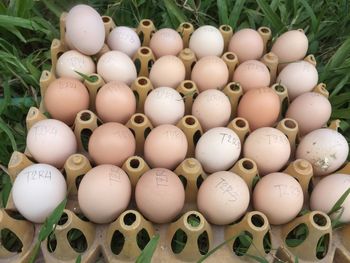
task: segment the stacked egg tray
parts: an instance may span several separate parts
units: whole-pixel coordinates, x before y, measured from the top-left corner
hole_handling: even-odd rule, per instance
[[[196,198],[200,184],[207,176],[199,162],[194,157],[195,145],[203,131],[197,118],[191,115],[191,108],[194,100],[199,93],[196,84],[190,80],[191,71],[196,59],[195,55],[188,47],[189,40],[194,28],[192,24],[186,22],[181,24],[177,30],[182,36],[184,47],[178,56],[184,63],[186,70],[186,78],[176,89],[183,97],[185,104],[185,116],[176,124],[184,133],[188,141],[188,150],[186,159],[173,171],[185,181],[185,205],[178,219],[168,224],[155,224],[145,219],[136,209],[133,198],[128,210],[124,212],[111,224],[95,224],[78,216],[81,212],[77,200],[77,181],[93,167],[82,140],[82,132],[88,130],[92,131],[102,123],[95,113],[95,99],[98,91],[106,82],[97,74],[92,74],[93,78],[85,79],[84,83],[90,94],[90,109],[79,112],[72,127],[78,141],[79,153],[69,156],[62,171],[65,175],[68,189],[68,202],[64,213],[66,220],[55,228],[54,232],[57,242],[55,250],[49,251],[47,239],[41,245],[41,252],[46,262],[75,262],[77,255],[82,254],[82,262],[95,262],[102,256],[105,262],[134,262],[142,250],[138,242],[140,231],[146,232],[150,239],[157,233],[161,236],[151,262],[194,262],[227,239],[226,244],[222,246],[213,254],[207,258],[205,262],[255,262],[251,257],[236,254],[233,249],[235,241],[234,237],[243,232],[249,232],[254,242],[247,251],[247,255],[266,258],[270,262],[293,262],[297,257],[300,262],[350,262],[350,224],[333,232],[330,218],[323,212],[315,211],[299,216],[288,223],[280,226],[270,225],[266,216],[262,212],[252,211],[251,205],[247,213],[237,222],[224,226],[211,225],[202,214],[197,211]],[[155,57],[148,46],[152,35],[156,30],[151,20],[142,20],[135,30],[142,38],[142,45],[132,59],[139,64],[138,77],[130,87],[137,96],[137,111],[125,125],[134,133],[136,141],[136,155],[128,158],[122,167],[129,177],[133,191],[140,176],[150,169],[142,155],[146,135],[154,128],[144,112],[144,105],[146,97],[153,88],[148,76]],[[23,245],[22,250],[17,253],[7,251],[4,247],[0,245],[0,262],[28,262],[33,252],[41,225],[18,219],[12,216],[16,210],[11,193],[6,208],[0,210],[0,229],[8,228],[19,238]],[[242,145],[250,131],[247,120],[235,116],[238,103],[243,93],[240,83],[229,82],[222,90],[229,98],[232,109],[231,119],[227,127],[231,129],[238,135]],[[41,93],[43,99],[47,88],[56,78],[55,69],[58,57],[69,49],[65,43],[65,24],[66,14],[62,14],[60,22],[60,40],[54,39],[51,46],[52,71],[43,71],[40,81]],[[315,184],[312,166],[308,161],[299,159],[289,163],[283,171],[297,179],[302,187],[304,197],[304,208],[308,208],[310,185]],[[240,158],[230,170],[240,176],[247,184],[251,194],[258,171],[256,163],[248,158]],[[7,167],[12,180],[26,167],[34,163],[28,151],[23,153],[14,152]],[[298,142],[298,124],[292,119],[283,119],[281,115],[276,127],[286,135],[294,152]],[[300,224],[306,224],[309,233],[306,238],[299,246],[289,247],[285,241],[287,234]],[[88,246],[84,253],[78,253],[72,248],[67,237],[68,232],[73,229],[79,229],[85,237]],[[46,118],[44,103],[39,109],[34,107],[29,110],[26,120],[28,130],[37,122]],[[278,57],[272,53],[266,53],[260,60],[268,67],[272,80],[275,81],[278,70]],[[187,238],[182,250],[175,253],[172,248],[173,236],[180,228]],[[221,55],[229,70],[230,80],[238,62],[237,56],[231,52],[227,52]],[[316,247],[319,240],[323,235],[329,235],[326,255],[320,259],[316,257]],[[283,85],[275,84],[270,87],[279,95],[281,105],[289,105],[287,90]],[[223,37],[226,50],[233,31],[229,25],[222,25],[219,29]],[[271,29],[262,26],[257,30],[263,39],[265,48],[271,39]],[[124,239],[124,243],[117,253],[112,252],[111,245],[115,233],[119,233],[119,239]],[[115,27],[113,20],[109,17],[103,16],[106,35]],[[314,91],[329,97],[324,83],[315,86]],[[350,174],[350,165],[346,164],[337,172]],[[315,58],[311,55],[304,59],[315,65]],[[97,57],[110,50],[105,44]],[[338,121],[333,121],[329,128],[338,129]],[[265,239],[271,240],[271,247],[266,249]],[[199,224],[189,224],[194,216]]]

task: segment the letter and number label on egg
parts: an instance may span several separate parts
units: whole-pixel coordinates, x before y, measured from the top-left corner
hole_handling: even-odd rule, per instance
[[[47,135],[56,136],[58,132],[57,128],[52,126],[46,125],[38,125],[33,127],[34,133],[36,138],[42,136]]]
[[[51,181],[52,175],[51,171],[45,169],[41,169],[39,170],[33,170],[24,172],[25,177],[27,178],[27,182],[29,183],[31,181],[46,180]]]
[[[285,135],[269,134],[267,134],[266,137],[268,141],[268,144],[289,144],[289,143]]]
[[[121,181],[121,176],[120,171],[118,167],[111,167],[110,171],[109,172],[109,181],[111,186],[114,183],[120,183]]]
[[[294,186],[285,184],[276,184],[273,186],[275,190],[276,188],[278,192],[280,197],[289,196],[298,196],[302,193],[299,187]]]
[[[231,134],[225,133],[220,133],[220,136],[222,136],[221,143],[222,144],[228,143],[234,145],[238,148],[240,148],[241,144],[239,139],[235,136]]]
[[[215,188],[219,190],[222,194],[223,195],[228,195],[229,197],[228,201],[233,202],[237,201],[239,195],[237,191],[235,191],[235,190],[229,182],[224,178],[220,177],[218,182],[216,183]]]
[[[155,178],[157,186],[166,186],[167,188],[168,184],[168,175],[165,170],[157,170],[155,176],[156,174]]]

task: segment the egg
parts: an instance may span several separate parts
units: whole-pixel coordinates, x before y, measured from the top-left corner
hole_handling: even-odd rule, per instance
[[[239,65],[234,72],[233,77],[233,81],[240,83],[242,87],[244,92],[252,89],[268,87],[270,84],[270,74],[268,68],[262,62],[255,60],[247,60]]]
[[[209,89],[216,89],[224,87],[228,83],[229,73],[228,68],[224,61],[220,58],[215,56],[207,56],[202,58],[195,64],[191,73],[191,80],[195,82],[200,92]]]
[[[189,48],[196,54],[197,59],[201,59],[202,57],[209,56],[221,56],[223,52],[224,48],[224,40],[219,30],[213,26],[209,25],[204,25],[195,30],[192,34],[190,38],[189,44]]]
[[[168,87],[160,87],[153,90],[147,97],[145,101],[144,110],[146,115],[151,121],[154,126],[158,126],[164,124],[171,124],[176,125],[179,120],[184,116],[185,110],[185,105],[183,99],[179,93],[175,89]]]
[[[106,164],[94,167],[85,174],[78,188],[78,198],[79,206],[84,215],[91,221],[95,223],[102,224],[109,223],[115,220],[127,207],[130,201],[131,195],[131,183],[126,173],[122,169],[117,166]]]
[[[276,122],[279,116],[280,110],[281,110],[279,96],[270,88],[258,88],[256,89],[248,90],[243,96],[240,101],[238,106],[237,113],[238,117],[243,117],[248,121],[251,132],[252,131],[258,128],[270,126],[273,126]]]
[[[289,142],[286,136],[282,132],[277,129],[269,127],[264,127],[257,129],[250,134],[245,141],[243,149],[243,153],[244,157],[250,158],[254,160],[258,166],[258,170],[260,175],[265,175],[269,173],[276,172],[282,169],[287,163],[289,159],[291,152],[291,147]]]
[[[296,217],[302,209],[304,198],[302,188],[295,178],[285,173],[272,173],[263,177],[256,185],[253,192],[253,203],[254,209],[263,213],[266,215],[270,223],[274,225],[279,225],[287,223]]]
[[[318,79],[318,73],[314,65],[308,62],[304,61],[299,61],[292,63],[288,64],[278,75],[276,83],[279,83],[287,87],[289,99],[294,100],[298,96],[304,93],[309,92],[317,85]]]
[[[329,100],[321,94],[314,92],[308,92],[299,96],[290,104],[286,113],[286,117],[294,119],[298,124],[300,134],[304,135],[312,131],[320,128],[326,124],[330,117],[332,109]]]
[[[202,92],[198,96],[194,101],[192,108],[192,113],[199,121],[202,127],[205,131],[215,127],[219,127],[226,126],[229,121],[231,113],[231,105],[229,100],[227,96],[222,92],[218,90],[214,89],[210,89]]]
[[[137,77],[137,73],[136,68],[133,62],[129,57],[129,56],[120,51],[114,51],[109,51],[102,55],[98,61],[97,66],[97,73],[103,78],[105,82],[116,81],[123,82],[130,86]]]
[[[109,46],[111,50],[115,50],[123,52],[131,58],[132,58],[139,48],[140,48],[141,44],[140,40],[136,32],[131,28],[124,26],[118,26],[112,30],[108,36],[107,40],[108,46]]]
[[[196,159],[200,162],[203,168],[207,173],[212,173],[227,170],[232,167],[239,157],[241,150],[241,144],[238,136],[235,132],[228,128],[224,127],[217,127],[209,130],[202,135],[199,140],[196,146],[195,151],[195,155]]]
[[[154,54],[157,58],[167,55],[172,55],[176,56],[183,48],[183,42],[181,37],[178,32],[173,29],[169,28],[164,28],[159,30],[153,34],[151,39],[149,45],[152,50]]]
[[[126,84],[122,82],[113,81],[106,84],[100,88],[97,94],[96,99],[96,110],[99,117],[105,122],[118,122],[124,124],[127,122],[136,111],[136,99],[132,91]]]
[[[202,184],[199,189],[197,199],[197,205],[199,210],[210,223],[218,225],[227,225],[237,220],[244,215],[248,207],[250,198],[248,186],[243,179],[234,173],[226,171],[220,171],[210,175]]]
[[[61,172],[56,168],[47,164],[33,164],[22,170],[17,176],[13,184],[12,193],[14,204],[19,213],[25,217],[28,220],[35,223],[43,223],[45,220],[64,199],[66,195],[66,182]]]
[[[152,67],[150,71],[149,77],[152,83],[155,88],[162,87],[167,87],[176,88],[185,78],[186,70],[185,72],[185,67],[182,61],[178,57],[170,55],[166,55],[156,60]]]
[[[80,80],[84,78],[77,73],[77,72],[84,73],[82,74],[89,75],[95,72],[95,65],[92,59],[88,56],[82,54],[77,51],[73,50],[70,50],[64,53],[58,58],[56,66],[56,73],[58,77],[63,77],[74,78]]]
[[[97,53],[101,50],[104,43],[105,37],[105,30],[103,21],[100,15],[91,7],[87,5],[76,5],[71,9],[67,15],[66,20],[66,32],[67,36],[72,44],[76,49],[84,54],[89,55],[93,55]]]
[[[147,137],[145,141],[144,148],[144,155],[147,162],[152,168],[166,168],[172,170],[174,169],[185,159],[187,151],[188,146],[187,139],[185,135],[182,130],[173,125],[165,124],[157,127],[152,130]]]
[[[302,30],[291,30],[284,33],[276,39],[272,47],[271,52],[277,55],[279,59],[279,63],[285,63],[294,62],[303,59],[306,55],[308,48],[308,40],[305,34]]]
[[[317,176],[330,174],[340,168],[346,160],[349,152],[349,147],[347,142],[343,135],[336,131],[331,129],[325,128],[321,128],[313,131],[304,136],[301,140],[297,148],[296,155],[297,158],[304,159],[308,161],[312,164],[314,173]]]
[[[247,28],[246,29],[242,29],[236,32],[232,37],[229,43],[228,51],[232,52],[236,54],[240,63],[249,60],[257,60],[261,58],[263,54],[264,49],[264,45],[263,40],[259,33],[255,30]]]
[[[65,78],[61,77],[51,82],[46,91],[44,97],[44,104],[46,109],[49,113],[51,117],[59,120],[64,122],[69,125],[72,125],[78,112],[88,109],[89,105],[89,93],[85,86],[79,80],[71,78]]]
[[[109,122],[100,126],[94,130],[89,140],[88,147],[89,154],[96,164],[111,164],[119,166],[122,166],[127,159],[135,154],[136,144],[135,138],[130,130],[122,124],[114,122]]]
[[[58,168],[62,168],[65,162],[68,158],[72,154],[76,153],[77,149],[77,143],[76,138],[72,130],[64,123],[60,121],[53,119],[46,119],[37,122],[29,129],[26,140],[27,148],[32,157],[38,162],[42,163],[49,164]]]
[[[336,203],[340,198],[350,187],[350,175],[346,174],[333,174],[325,177],[315,186],[312,192],[310,199],[310,209],[320,211],[327,213],[329,213]],[[350,198],[348,195],[342,204],[343,210],[341,216],[340,215],[341,210],[337,211],[330,216],[333,220],[339,217],[340,222],[346,223],[350,223]]]
[[[185,191],[182,183],[178,176],[173,172],[167,169],[161,168],[155,168],[157,169],[152,169],[143,174],[137,183],[135,191],[135,197],[137,206],[140,212],[148,219],[155,223],[161,224],[168,223],[175,218],[181,211],[184,205],[185,199]]]

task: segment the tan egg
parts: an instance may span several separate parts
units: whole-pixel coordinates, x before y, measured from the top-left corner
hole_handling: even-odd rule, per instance
[[[105,33],[104,24],[102,19],[100,15],[91,7],[87,5],[75,5],[68,13],[66,19],[66,33],[68,38],[74,47],[78,50],[84,54],[89,55],[93,55],[99,52],[104,44],[105,38]]]
[[[122,52],[126,54],[130,57],[132,58],[133,56],[137,51],[141,44],[140,40],[136,32],[131,28],[123,26],[118,26],[112,30],[108,36],[107,43],[111,50],[117,50]]]
[[[136,144],[135,139],[132,133],[128,128],[123,125],[119,123],[114,122],[110,122],[102,125],[95,129],[92,134],[89,140],[88,147],[89,154],[96,164],[113,164],[118,166],[122,166],[126,159],[135,154]]]
[[[58,78],[52,82],[48,87],[45,93],[44,98],[44,104],[46,109],[49,113],[51,117],[62,121],[69,125],[72,125],[78,112],[88,109],[89,105],[89,94],[85,86],[79,80],[70,78]]]
[[[80,80],[84,79],[77,72],[84,73],[82,74],[89,75],[95,72],[95,65],[92,59],[88,56],[82,54],[77,51],[73,50],[70,50],[64,53],[58,58],[56,66],[56,73],[58,77],[63,77],[74,78]]]
[[[197,205],[199,210],[210,223],[218,225],[227,225],[237,220],[244,215],[248,207],[250,198],[249,190],[247,185],[243,179],[234,173],[226,171],[220,171],[210,175],[202,184],[199,189],[197,199]]]
[[[173,125],[164,124],[157,127],[153,129],[147,137],[145,141],[144,150],[144,155],[147,162],[152,168],[166,168],[172,170],[174,169],[185,159],[187,151],[188,146],[187,139],[184,133],[177,127]]]
[[[229,100],[227,96],[222,92],[218,90],[214,89],[210,89],[202,92],[198,96],[194,101],[192,108],[192,113],[199,121],[202,127],[205,131],[215,127],[222,127],[227,125],[229,121],[231,113],[231,105]]]
[[[77,149],[77,143],[76,138],[72,130],[64,123],[60,121],[53,119],[46,119],[38,122],[33,125],[28,132],[26,142],[28,150],[34,159],[39,163],[44,163],[49,164],[58,168],[62,168],[65,162],[68,158],[72,154],[76,153]]]
[[[290,144],[286,136],[282,132],[277,129],[268,127],[263,127],[256,130],[249,134],[244,144],[243,155],[245,157],[253,159],[256,163],[258,167],[259,175],[265,175],[269,173],[280,171],[287,163],[289,159],[291,153],[291,149]]]
[[[247,60],[238,66],[234,72],[233,77],[233,81],[240,83],[244,91],[245,92],[252,89],[268,87],[270,84],[270,74],[268,69],[262,62],[255,60]]]
[[[102,55],[98,61],[97,66],[97,73],[107,82],[114,81],[118,81],[123,82],[130,86],[137,77],[137,73],[136,68],[133,62],[128,55],[124,54],[123,52],[114,50],[115,51],[109,51]]]
[[[124,124],[129,120],[136,110],[136,100],[134,95],[132,91],[126,84],[122,82],[113,81],[104,85],[98,92],[96,98],[96,110],[99,117],[105,122],[118,122]]]
[[[279,116],[280,110],[280,103],[279,96],[270,88],[259,88],[250,90],[244,94],[239,103],[237,111],[237,115],[244,118],[248,121],[251,132],[252,131],[258,128],[269,126],[273,126],[277,120]]]
[[[225,63],[221,58],[214,56],[207,56],[202,58],[197,62],[193,68],[191,75],[191,79],[196,83],[198,88],[200,92],[209,89],[216,89],[221,88],[226,85],[228,81],[229,75],[228,69]]]
[[[239,62],[241,63],[248,60],[256,60],[260,59],[263,54],[264,46],[263,40],[259,33],[255,30],[246,28],[238,31],[233,35],[229,43],[228,51],[233,52],[237,55]]]
[[[321,94],[314,92],[307,92],[297,97],[289,106],[286,115],[287,118],[291,118],[297,121],[299,129],[299,134],[304,135],[312,131],[320,128],[326,124],[330,117],[332,109],[329,100]]]
[[[131,183],[126,173],[119,167],[112,165],[104,164],[106,165],[100,165],[93,168],[85,174],[78,188],[78,198],[79,206],[85,216],[91,221],[95,223],[102,224],[109,223],[115,220],[127,207],[130,201],[131,195]]]
[[[151,39],[149,45],[152,50],[154,54],[157,58],[167,55],[172,55],[176,56],[183,48],[183,42],[181,37],[178,32],[173,29],[169,28],[164,28],[159,30],[153,34]]]
[[[181,211],[184,205],[185,199],[185,191],[182,182],[175,173],[167,169],[161,168],[155,168],[157,169],[152,169],[143,174],[137,183],[135,191],[135,197],[137,206],[139,210],[146,218],[155,223],[162,224],[171,222]]]
[[[282,84],[287,87],[289,99],[294,100],[298,96],[304,93],[309,92],[317,85],[318,79],[318,74],[317,70],[314,65],[308,62],[304,61],[300,61],[288,64],[279,74],[276,83]]]
[[[253,196],[253,203],[254,209],[263,213],[266,215],[270,223],[274,225],[279,225],[287,223],[296,217],[302,208],[304,199],[302,188],[296,179],[289,175],[284,173],[272,173],[265,176],[259,181],[254,189]]]
[[[150,71],[149,77],[152,83],[155,88],[162,87],[167,87],[176,88],[185,78],[185,67],[182,61],[178,57],[170,55],[166,55],[156,60],[152,67]]]
[[[279,59],[279,63],[287,63],[292,62],[303,59],[306,55],[308,48],[308,40],[305,34],[302,30],[291,30],[284,33],[276,39],[272,47],[271,52],[277,55]]]

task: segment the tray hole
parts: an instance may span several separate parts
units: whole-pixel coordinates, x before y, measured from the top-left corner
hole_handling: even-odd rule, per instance
[[[133,90],[133,91],[136,101],[137,106],[139,102],[139,95],[137,91],[135,90]]]
[[[144,138],[146,139],[149,134],[150,134],[151,130],[151,128],[149,127],[147,127],[144,132]]]
[[[150,236],[146,229],[143,228],[143,229],[138,232],[136,237],[137,241],[137,244],[140,249],[143,250],[149,242],[150,240]]]
[[[304,223],[302,223],[297,226],[289,232],[285,240],[286,245],[290,247],[296,247],[303,243],[307,237],[309,233],[307,225]]]
[[[270,253],[272,248],[271,239],[270,232],[267,232],[264,236],[263,240],[263,244],[264,250],[266,254]]]
[[[15,252],[19,253],[22,251],[23,245],[23,244],[16,234],[9,229],[7,228],[5,228],[0,231],[1,236],[1,245],[7,250],[11,252]]]
[[[235,122],[236,126],[240,128],[245,128],[246,126],[246,122],[245,121],[241,119],[237,119]]]
[[[260,28],[260,31],[265,34],[267,34],[271,31],[267,28],[265,27],[261,27],[263,28]]]
[[[68,214],[64,212],[63,212],[57,224],[61,226],[67,223],[68,219]]]
[[[285,87],[282,85],[275,85],[274,87],[275,91],[277,91],[279,93],[283,93],[285,91]]]
[[[76,189],[79,189],[80,184],[85,174],[81,174],[83,175],[79,175],[75,180]]]
[[[222,25],[220,28],[224,31],[229,32],[231,29],[231,27],[227,25]]]
[[[189,90],[193,88],[193,83],[189,82],[185,82],[183,85],[183,87]]]
[[[136,215],[134,213],[130,212],[126,214],[123,219],[124,224],[130,226],[134,224],[136,220]]]
[[[80,119],[83,121],[88,121],[92,118],[90,113],[88,112],[84,112],[80,115]]]
[[[251,221],[253,225],[260,228],[265,224],[265,220],[264,219],[261,215],[257,214],[256,214],[251,217]]]
[[[138,34],[139,38],[140,38],[140,42],[143,43],[144,41],[144,35],[142,31],[141,30]]]
[[[191,125],[191,126],[195,124],[196,122],[196,120],[192,117],[187,117],[185,120],[186,124]]]
[[[125,238],[123,234],[118,230],[116,230],[113,234],[111,241],[111,250],[113,254],[119,255],[121,252],[123,248],[125,242]]]
[[[242,164],[243,168],[247,170],[250,170],[254,168],[254,164],[249,160],[244,160]]]
[[[253,179],[252,184],[252,190],[254,190],[255,186],[256,186],[260,179],[259,175],[257,174],[256,174]]]
[[[143,26],[149,26],[151,24],[149,20],[143,20],[142,23]]]
[[[104,23],[109,23],[111,19],[109,18],[111,17],[106,16],[102,16],[102,19]]]
[[[184,187],[185,190],[187,186],[187,179],[182,175],[180,175],[178,176],[182,183]]]
[[[148,84],[148,80],[145,78],[139,78],[138,80],[138,84],[142,86],[144,86]]]
[[[53,253],[56,249],[57,245],[57,241],[56,237],[54,233],[52,233],[48,236],[47,245],[47,250],[51,253]]]
[[[191,71],[192,71],[196,63],[196,61],[193,61],[191,64]]]
[[[199,92],[195,92],[192,97],[194,101],[196,99],[199,94],[197,93]]]
[[[149,54],[149,52],[150,52],[148,48],[141,48],[140,52],[142,52],[140,53],[146,55]]]
[[[227,53],[226,56],[227,59],[230,60],[235,60],[236,56],[235,55],[231,53]]]
[[[204,180],[202,176],[203,175],[199,175],[197,178],[196,183],[197,189],[199,189]]]
[[[135,131],[131,128],[129,128],[129,129],[135,138],[136,138],[136,136]]]
[[[73,228],[72,229],[68,231],[67,236],[68,241],[70,245],[76,252],[81,253],[87,250],[87,241],[85,235],[79,229]]]
[[[64,52],[61,51],[57,53],[57,59],[61,56],[62,56]]]
[[[323,227],[327,225],[327,220],[325,216],[321,214],[318,213],[313,215],[313,220],[315,223],[316,224],[321,227]]]
[[[200,234],[197,240],[197,243],[200,254],[203,255],[207,254],[209,250],[209,239],[207,231],[205,231],[201,234]]]
[[[295,122],[291,120],[285,120],[284,123],[285,126],[290,129],[295,129],[297,126]]]
[[[198,142],[202,135],[201,131],[199,130],[198,130],[194,133],[193,138],[193,142],[195,146],[196,146]]]
[[[138,75],[139,75],[141,68],[141,63],[140,59],[136,58],[134,61],[134,64],[136,68],[137,74]]]
[[[281,111],[282,118],[283,116],[284,118],[288,109],[288,105],[289,103],[288,98],[284,98],[282,102]]]
[[[3,211],[7,213],[7,215],[8,215],[12,218],[18,220],[26,220],[20,213],[16,211],[5,210]]]
[[[139,168],[140,164],[140,161],[137,159],[132,159],[131,158],[130,163],[131,168],[135,169]]]
[[[183,23],[182,27],[183,25],[183,28],[187,29],[191,28],[191,25],[188,23]]]
[[[144,123],[145,120],[143,116],[141,115],[136,115],[134,118],[135,123],[140,124]]]
[[[193,227],[198,227],[200,225],[201,221],[200,217],[198,215],[194,214],[190,214],[187,218],[187,223]]]
[[[231,83],[229,87],[231,91],[239,91],[241,88],[239,84],[235,83]]]
[[[83,148],[86,152],[88,152],[88,148],[89,140],[92,134],[92,131],[89,129],[83,129],[80,134],[80,137]]]
[[[154,63],[154,60],[149,60],[148,65],[148,70],[150,71]]]
[[[182,229],[178,229],[175,233],[172,239],[171,244],[171,248],[173,252],[173,253],[178,254],[185,248],[187,241],[187,235]]]
[[[235,240],[233,244],[233,252],[238,256],[244,256],[247,252],[252,243],[253,237],[251,233],[247,231],[244,231],[240,233],[240,234]]]
[[[316,256],[318,259],[322,259],[327,255],[329,246],[330,239],[330,235],[328,234],[326,234],[322,236],[321,237],[318,241],[316,249]]]

